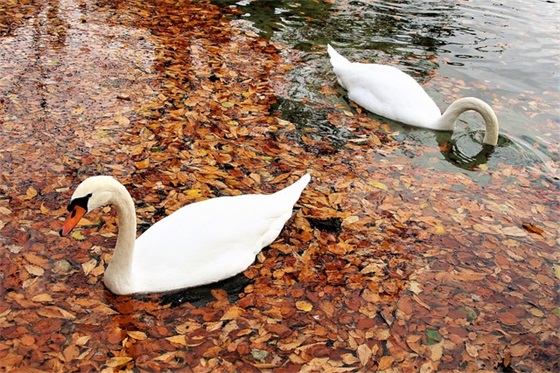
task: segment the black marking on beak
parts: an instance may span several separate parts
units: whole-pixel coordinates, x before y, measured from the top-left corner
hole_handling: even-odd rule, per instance
[[[72,200],[71,201],[67,207],[67,211],[72,213],[72,218],[76,213],[74,209],[75,206],[79,206],[83,208],[84,210],[88,211],[88,207],[87,209],[89,199],[92,195],[92,193],[89,194],[83,197],[76,198]]]

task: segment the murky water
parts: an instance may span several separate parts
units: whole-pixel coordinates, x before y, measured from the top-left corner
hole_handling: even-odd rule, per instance
[[[534,1],[516,0],[499,3],[488,1],[468,2],[446,1],[345,1],[332,3],[288,0],[281,1],[217,0],[220,5],[234,7],[243,12],[239,19],[247,21],[263,36],[302,51],[306,65],[292,71],[293,84],[288,97],[282,98],[279,108],[285,117],[297,123],[297,117],[302,118],[300,125],[308,125],[312,120],[328,136],[344,141],[345,131],[328,125],[324,116],[310,108],[315,104],[330,100],[319,92],[319,88],[327,84],[338,87],[325,52],[325,44],[330,43],[351,60],[394,64],[419,80],[441,109],[445,109],[452,101],[461,96],[476,96],[492,104],[500,120],[502,136],[498,147],[489,161],[519,164],[540,163],[550,170],[558,160],[560,79],[559,26],[560,7],[553,1]],[[475,113],[462,116],[453,140],[457,156],[442,154],[442,158],[460,160],[454,164],[467,169],[472,162],[484,162],[480,152],[480,133],[481,121]],[[404,126],[383,119],[405,140],[409,139],[427,146],[437,146],[446,135]],[[304,97],[309,101],[307,105],[297,105]]]

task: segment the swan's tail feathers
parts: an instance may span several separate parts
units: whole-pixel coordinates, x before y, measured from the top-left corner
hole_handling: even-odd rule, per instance
[[[310,174],[306,174],[297,181],[291,185],[275,193],[275,195],[281,198],[288,203],[288,202],[292,205],[294,205],[300,197],[301,194],[309,182],[311,177]]]
[[[344,64],[350,64],[351,62],[341,55],[333,48],[328,43],[327,46],[327,51],[330,57],[330,61],[332,66]]]

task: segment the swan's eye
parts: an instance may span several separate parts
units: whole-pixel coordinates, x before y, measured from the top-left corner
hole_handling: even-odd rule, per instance
[[[74,216],[75,212],[74,206],[79,206],[83,208],[83,209],[87,211],[87,207],[89,199],[92,195],[92,193],[89,194],[83,197],[76,198],[72,200],[71,201],[67,208],[68,211],[72,213],[72,216]]]

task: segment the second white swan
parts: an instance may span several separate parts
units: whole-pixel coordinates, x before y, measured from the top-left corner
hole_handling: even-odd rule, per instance
[[[461,98],[452,103],[442,115],[440,109],[419,84],[410,76],[393,66],[376,64],[352,63],[328,45],[327,49],[333,69],[341,86],[347,90],[349,99],[373,113],[403,123],[414,126],[438,130],[454,131],[459,115],[468,110],[474,110],[481,114],[486,126],[485,136],[483,142],[494,146],[498,143],[499,123],[495,113],[491,107],[482,100],[472,97]]]

